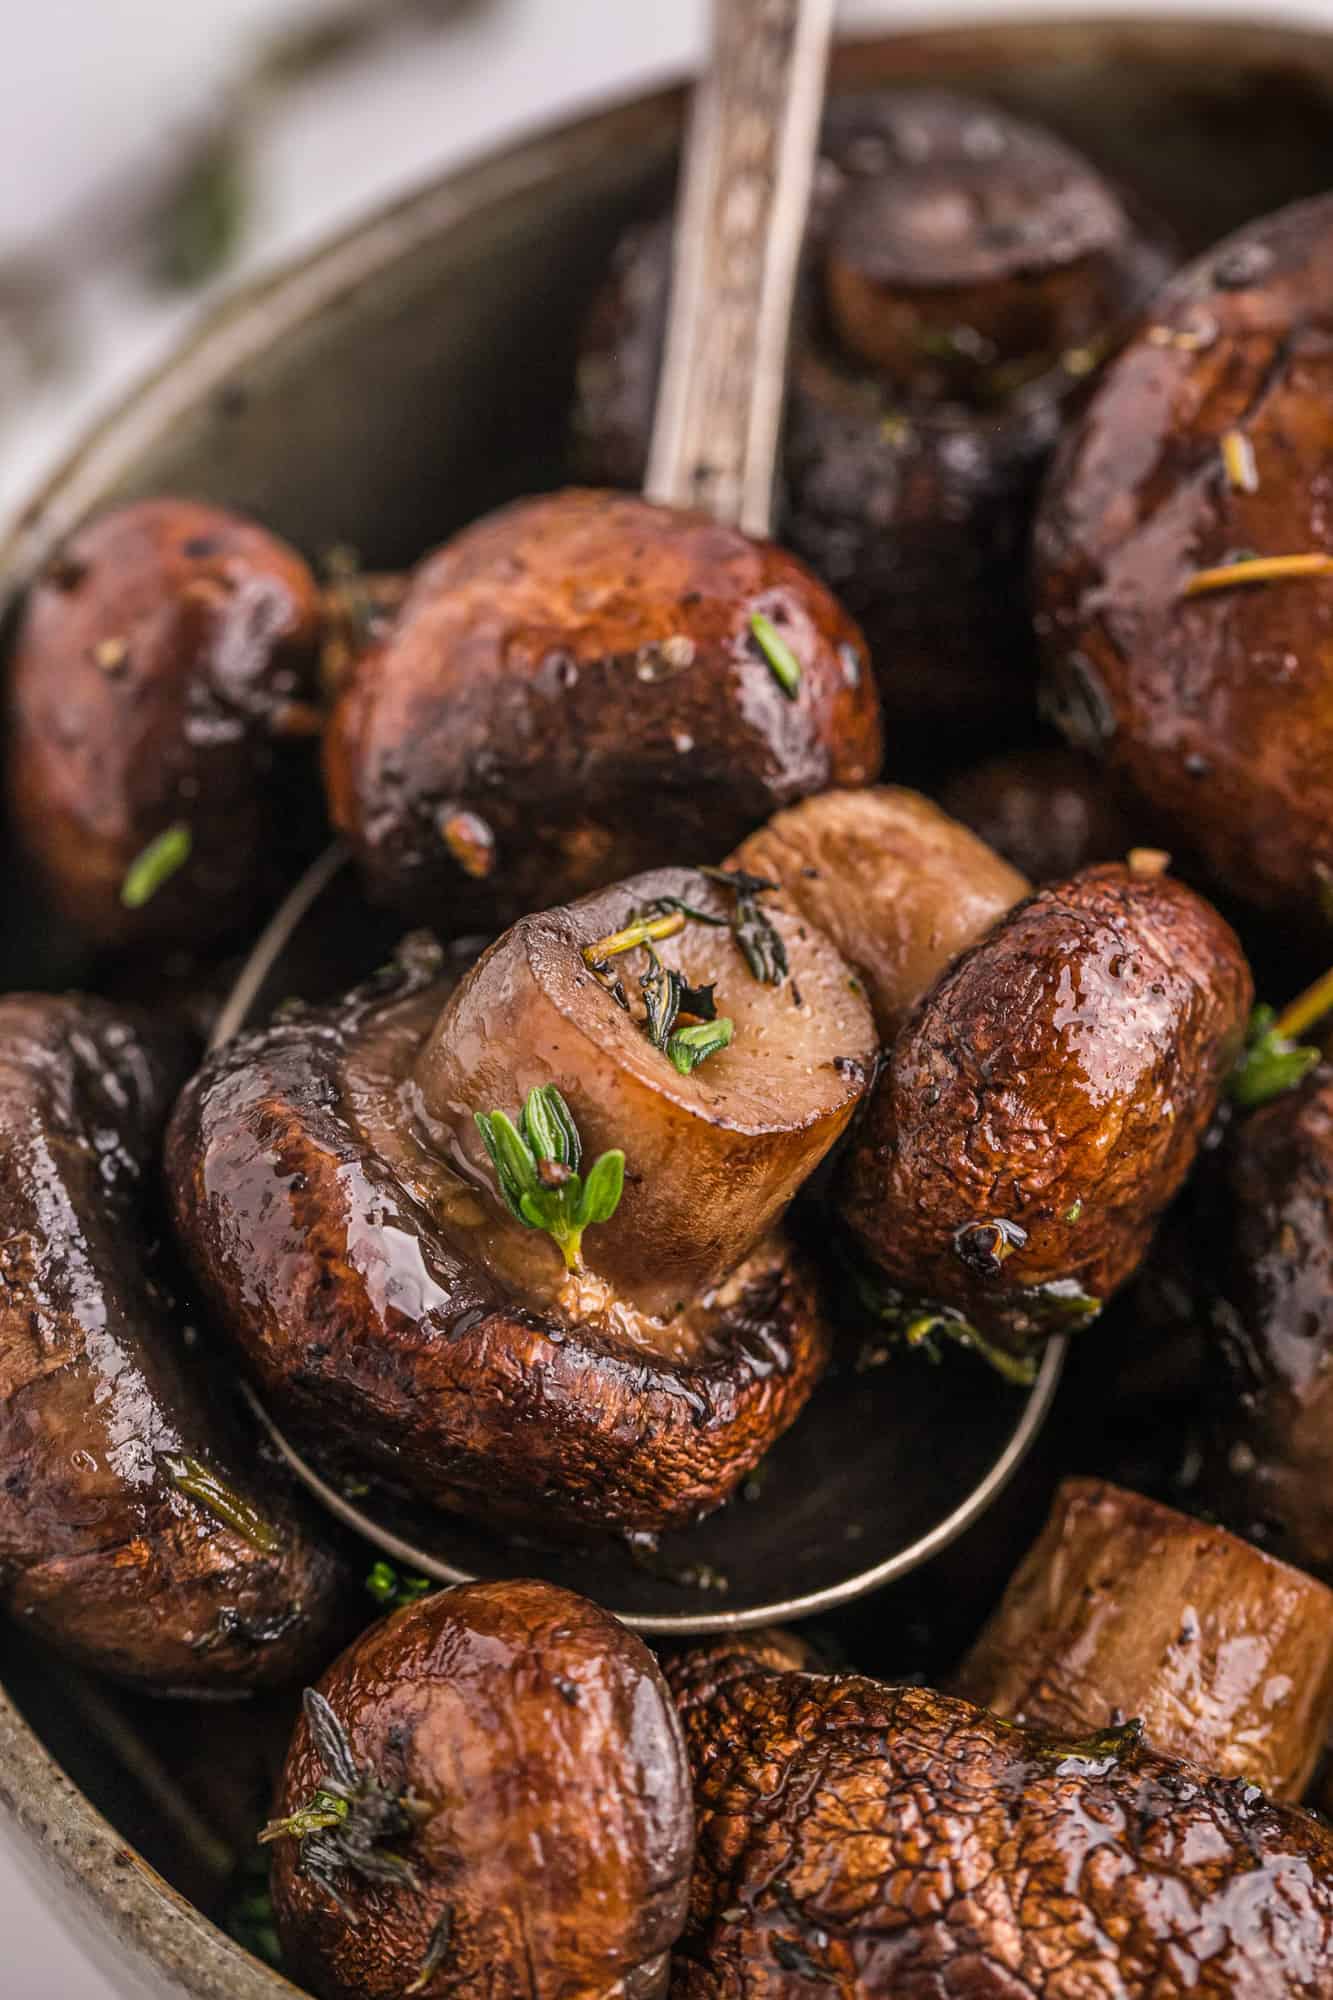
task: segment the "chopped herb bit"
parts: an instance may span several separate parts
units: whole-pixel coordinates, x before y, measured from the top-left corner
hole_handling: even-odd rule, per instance
[[[705,867],[700,871],[707,878],[733,891],[735,898],[731,926],[735,940],[753,976],[762,983],[780,987],[788,972],[788,957],[783,939],[757,901],[759,895],[778,889],[778,883],[739,870]]]
[[[685,910],[677,906],[658,915],[649,915],[637,918],[620,930],[583,948],[582,957],[591,968],[614,956],[669,938],[684,929],[687,919]]]
[[[166,1451],[160,1455],[160,1463],[172,1485],[179,1491],[203,1506],[226,1526],[262,1554],[277,1553],[283,1546],[281,1534],[245,1498],[230,1487],[196,1457]]]
[[[1242,556],[1235,560],[1196,571],[1185,584],[1182,595],[1190,598],[1221,589],[1261,584],[1289,579],[1314,578],[1333,574],[1333,555],[1312,551],[1280,556]]]
[[[451,1952],[454,1927],[454,1910],[452,1905],[446,1905],[432,1932],[417,1975],[405,1991],[408,1996],[423,1992],[435,1973],[442,1968]]]
[[[908,1299],[870,1272],[859,1258],[847,1254],[844,1265],[853,1303],[880,1323],[889,1342],[900,1341],[909,1348],[920,1349],[932,1363],[941,1361],[941,1339],[972,1350],[1009,1383],[1022,1387],[1030,1387],[1037,1373],[1037,1357],[1032,1354],[1016,1354],[994,1344],[954,1309]],[[881,1352],[864,1349],[857,1369],[879,1365],[888,1357]]]
[[[323,1768],[324,1780],[306,1804],[290,1815],[269,1822],[257,1836],[261,1846],[292,1837],[300,1843],[299,1870],[316,1883],[351,1921],[356,1922],[341,1893],[337,1878],[346,1872],[370,1881],[418,1890],[419,1885],[413,1869],[401,1856],[385,1849],[384,1842],[409,1837],[434,1809],[409,1794],[395,1795],[385,1788],[375,1772],[358,1768],[344,1728],[324,1696],[308,1687],[302,1696],[305,1719]]]
[[[601,1154],[584,1178],[578,1171],[583,1151],[577,1128],[565,1100],[553,1084],[530,1089],[516,1126],[502,1110],[474,1115],[496,1173],[500,1193],[513,1215],[526,1226],[548,1232],[559,1247],[568,1270],[582,1269],[581,1243],[585,1229],[611,1219],[623,1195],[625,1155],[618,1149]]]
[[[1072,1225],[1078,1222],[1083,1211],[1083,1204],[1081,1200],[1076,1200],[1066,1211],[1063,1218],[1066,1224]]]
[[[155,837],[143,850],[128,869],[121,887],[121,903],[126,908],[137,909],[145,905],[188,860],[192,846],[191,828],[185,822],[177,822]]]
[[[645,1030],[650,1041],[659,1049],[666,1050],[678,1015],[685,982],[678,971],[664,967],[660,959],[653,953],[649,968],[642,976],[640,983],[645,1009]]]
[[[1252,443],[1244,432],[1234,429],[1225,433],[1221,441],[1221,454],[1229,484],[1233,490],[1252,494],[1258,490],[1259,482],[1257,464]]]
[[[724,1016],[677,1030],[671,1037],[667,1047],[667,1053],[676,1069],[683,1075],[688,1075],[706,1059],[729,1045],[733,1036],[734,1024],[731,1018]]]
[[[754,612],[750,620],[751,632],[765,656],[774,676],[785,695],[792,700],[796,699],[801,684],[802,670],[799,662],[790,647],[769,618],[760,612]]]
[[[380,1560],[374,1564],[365,1581],[365,1589],[386,1610],[399,1608],[416,1601],[431,1591],[434,1586],[429,1579],[420,1576],[402,1575],[388,1562]]]
[[[1280,1018],[1271,1006],[1258,1004],[1251,1014],[1244,1047],[1226,1086],[1233,1102],[1244,1109],[1256,1108],[1296,1087],[1319,1062],[1321,1051],[1316,1046],[1300,1044],[1293,1038],[1316,1020],[1298,1001]],[[1289,1015],[1295,1026],[1283,1028]]]

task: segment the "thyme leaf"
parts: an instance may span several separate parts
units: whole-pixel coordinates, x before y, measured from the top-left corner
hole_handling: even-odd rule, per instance
[[[733,936],[753,976],[762,983],[777,986],[783,983],[789,968],[785,942],[757,900],[760,895],[778,889],[778,883],[740,870],[705,867],[700,871],[707,878],[731,890],[735,896],[731,925]]]
[[[523,1225],[548,1232],[561,1250],[567,1270],[582,1269],[581,1243],[585,1229],[611,1219],[623,1195],[625,1156],[619,1148],[602,1154],[583,1178],[578,1171],[582,1157],[582,1143],[567,1103],[553,1084],[530,1089],[516,1125],[502,1110],[473,1114],[496,1174],[499,1191],[511,1212]]]
[[[192,846],[192,833],[187,823],[177,821],[155,837],[141,852],[127,870],[120,892],[121,904],[128,909],[137,909],[145,905],[188,860]]]
[[[369,1595],[386,1610],[397,1609],[415,1602],[435,1588],[427,1577],[400,1574],[394,1566],[382,1559],[374,1563],[365,1580],[365,1587]]]
[[[1274,1008],[1260,1003],[1251,1012],[1245,1044],[1226,1086],[1231,1100],[1243,1109],[1255,1109],[1296,1087],[1320,1060],[1321,1051],[1315,1045],[1301,1044],[1285,1033]]]
[[[734,1024],[731,1018],[723,1016],[679,1029],[670,1037],[666,1051],[675,1068],[683,1075],[688,1075],[706,1059],[729,1045],[733,1037]]]
[[[452,1950],[454,1927],[454,1906],[450,1904],[445,1906],[433,1929],[417,1975],[405,1991],[409,1997],[424,1991],[435,1972],[441,1969]]]
[[[750,620],[751,633],[767,660],[770,668],[781,689],[789,700],[795,700],[798,696],[802,675],[801,665],[790,647],[769,618],[760,612],[754,612]]]
[[[170,1482],[176,1489],[201,1505],[217,1519],[262,1554],[274,1554],[281,1550],[283,1542],[280,1532],[241,1494],[227,1484],[201,1460],[185,1454],[163,1451],[159,1461]]]

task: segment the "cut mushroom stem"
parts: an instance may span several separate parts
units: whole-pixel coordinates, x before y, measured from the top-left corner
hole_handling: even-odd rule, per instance
[[[1015,1574],[999,1607],[961,1668],[958,1691],[1009,1719],[1054,1733],[1078,1735],[1136,1715],[1153,1748],[1221,1774],[1249,1779],[1280,1800],[1301,1797],[1333,1721],[1333,1595],[1323,1584],[1232,1535],[1136,1494],[1099,1481],[1076,1479],[1063,1483],[1043,1533]]]
[[[424,1128],[455,1169],[494,1193],[468,1245],[509,1281],[548,1303],[569,1271],[581,1271],[639,1310],[665,1317],[726,1277],[767,1233],[844,1128],[867,1083],[877,1041],[860,983],[828,940],[798,915],[775,908],[766,918],[789,969],[778,986],[756,976],[735,925],[737,892],[700,871],[666,870],[640,876],[575,903],[521,920],[482,956],[447,1003],[416,1064],[415,1080]],[[597,973],[610,949],[627,956],[614,993]],[[541,1241],[543,1231],[560,1247],[565,1273]],[[584,1179],[578,1175],[583,1150],[597,1162]],[[503,1108],[525,1107],[517,1127]]]

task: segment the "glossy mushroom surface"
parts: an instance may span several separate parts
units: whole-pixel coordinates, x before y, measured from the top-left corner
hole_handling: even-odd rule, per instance
[[[943,787],[940,802],[945,811],[1036,884],[1063,879],[1090,866],[1124,859],[1135,846],[1152,845],[1141,819],[1123,807],[1094,758],[1055,743],[989,758],[960,772]]]
[[[1076,1738],[1138,1717],[1150,1746],[1222,1776],[1246,1778],[1275,1799],[1297,1800],[1304,1794],[1333,1721],[1333,1595],[1322,1584],[1222,1530],[1106,1482],[1072,1478],[1062,1484],[1043,1532],[1009,1582],[1002,1602],[970,1651],[956,1680],[956,1692],[1031,1729]]]
[[[824,586],[791,555],[696,513],[658,507],[628,495],[577,489],[518,502],[467,528],[419,567],[389,636],[355,665],[326,734],[325,769],[331,810],[376,898],[455,932],[498,924],[656,864],[712,859],[778,807],[833,784],[858,784],[877,776],[881,758],[878,705],[860,632]],[[757,636],[754,619],[764,621],[796,665],[785,681]]]
[[[437,950],[419,946],[397,967],[332,1009],[301,1010],[218,1050],[181,1096],[168,1137],[169,1173],[179,1236],[206,1294],[276,1408],[315,1446],[332,1447],[432,1502],[493,1519],[517,1518],[549,1531],[658,1528],[708,1512],[729,1494],[797,1414],[825,1363],[829,1336],[808,1267],[778,1232],[752,1246],[738,1268],[663,1322],[602,1294],[584,1313],[532,1295],[491,1272],[477,1244],[504,1228],[492,1195],[456,1171],[416,1112],[415,1069],[460,977]],[[560,1271],[560,1258],[543,1236],[548,1266]]]
[[[889,1044],[914,1005],[948,963],[987,932],[1031,887],[1024,877],[923,795],[900,787],[884,787],[826,792],[778,814],[739,846],[727,864],[779,883],[783,900],[829,937],[862,977],[882,1041]]]
[[[301,556],[259,525],[224,510],[185,499],[153,499],[111,510],[74,534],[29,592],[9,668],[7,782],[11,821],[54,906],[95,945],[198,944],[243,927],[282,877],[282,851],[318,794],[309,739],[319,731],[315,660],[321,610],[315,582]],[[166,835],[181,858],[160,881],[136,881],[135,866]]]
[[[890,1285],[906,1298],[960,1315],[989,1339],[1018,1350],[1056,1329],[1090,1319],[1140,1263],[1160,1215],[1187,1175],[1239,1049],[1253,996],[1249,971],[1234,933],[1212,907],[1171,877],[1105,866],[1038,892],[949,968],[929,992],[890,1054],[842,1171],[841,1198],[854,1235]]]
[[[1317,910],[1323,873],[1333,862],[1333,565],[1328,514],[1326,412],[1333,385],[1333,198],[1320,198],[1252,224],[1198,260],[1154,300],[1147,324],[1107,372],[1083,419],[1066,441],[1043,501],[1035,543],[1038,604],[1054,713],[1072,742],[1099,754],[1203,858],[1217,881],[1256,905],[1306,916]],[[1241,566],[1277,558],[1276,572]]]
[[[106,1673],[162,1691],[232,1691],[295,1679],[337,1639],[337,1569],[276,1481],[254,1464],[254,1444],[234,1435],[186,1343],[194,1339],[154,1244],[161,1230],[153,1178],[161,1129],[184,1068],[182,1047],[99,1000],[10,995],[0,1001],[0,1158],[0,1592],[6,1609],[59,1648]]]
[[[826,1990],[878,2000],[1017,2000],[1020,1995],[1150,1995],[1162,2000],[1306,2000],[1317,1991],[1333,1940],[1333,1832],[1297,1807],[1269,1803],[1258,1790],[1156,1754],[1130,1729],[1078,1741],[1025,1730],[959,1698],[865,1679],[735,1667],[721,1674],[674,1668],[694,1785],[697,1853],[687,1928],[674,1956],[672,2000],[801,2000]]]
[[[644,1644],[589,1601],[541,1582],[470,1585],[434,1595],[372,1627],[324,1676],[292,1742],[274,1810],[279,1823],[333,1783],[351,1803],[342,1825],[312,1836],[274,1839],[273,1905],[289,1969],[323,2000],[445,2000],[532,2000],[556,1994],[612,2000],[656,2000],[666,1992],[669,1951],[684,1922],[692,1851],[692,1806],[681,1733],[668,1689]]]

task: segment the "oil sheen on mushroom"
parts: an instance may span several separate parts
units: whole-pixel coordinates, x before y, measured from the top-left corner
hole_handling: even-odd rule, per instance
[[[1234,933],[1207,903],[1168,876],[1104,866],[1038,892],[944,972],[894,1046],[845,1163],[841,1183],[846,1216],[859,1243],[899,1294],[960,1315],[987,1338],[1019,1350],[1046,1334],[1085,1323],[1138,1266],[1159,1216],[1185,1179],[1241,1043],[1253,994],[1249,971]]]
[[[302,1720],[292,1742],[274,1810],[278,1825],[333,1782],[343,1784],[350,1811],[323,1836],[274,1838],[274,1908],[289,1971],[323,2000],[538,2000],[557,1995],[602,2000],[658,2000],[666,1991],[669,1951],[684,1923],[692,1852],[692,1807],[680,1726],[660,1672],[644,1644],[593,1603],[548,1584],[521,1581],[470,1585],[434,1595],[376,1625],[329,1670],[318,1688],[326,1709]]]
[[[179,1045],[98,1000],[12,995],[0,1001],[0,1454],[0,1594],[7,1610],[61,1649],[109,1674],[156,1689],[227,1691],[292,1680],[325,1652],[336,1632],[337,1570],[281,1489],[253,1465],[254,1446],[233,1435],[196,1372],[204,1354],[184,1355],[185,1314],[173,1304],[153,1241],[159,1230],[152,1180],[162,1125],[184,1066]]]

